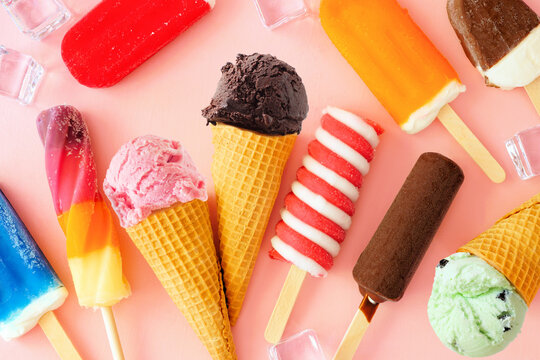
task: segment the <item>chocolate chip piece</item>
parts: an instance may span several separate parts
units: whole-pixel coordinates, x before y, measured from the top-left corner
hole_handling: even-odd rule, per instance
[[[497,319],[501,320],[503,322],[503,326],[504,332],[510,331],[511,329],[509,322],[507,319],[511,317],[511,315],[509,312],[505,311],[506,312],[503,312],[499,315],[498,315]]]
[[[458,341],[454,339],[452,343],[450,344],[449,344],[452,349],[457,352],[459,352],[459,348],[457,342]]]
[[[444,259],[440,260],[440,261],[437,267],[442,269],[443,268],[449,263],[449,260],[445,259]]]
[[[503,291],[497,295],[497,298],[505,302],[506,302],[506,299],[508,295],[508,290],[505,290]]]

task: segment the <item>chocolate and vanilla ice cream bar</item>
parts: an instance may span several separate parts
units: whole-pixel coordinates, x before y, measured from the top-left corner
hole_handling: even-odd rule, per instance
[[[493,86],[508,89],[526,86],[534,81],[540,74],[540,18],[523,0],[449,0],[447,6],[450,21],[459,38],[468,58],[484,77],[487,84]]]

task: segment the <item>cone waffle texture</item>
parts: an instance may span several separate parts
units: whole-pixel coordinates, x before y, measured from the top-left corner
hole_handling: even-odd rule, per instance
[[[234,346],[218,262],[213,239],[207,203],[198,200],[176,205],[152,214],[140,223],[126,230],[149,264],[160,281],[206,347],[214,360],[227,360],[236,359]]]
[[[529,306],[540,288],[540,193],[501,219],[491,228],[458,250],[471,253],[483,259],[506,276]]]
[[[239,315],[259,249],[280,187],[283,171],[296,139],[296,135],[276,136],[268,136],[226,125],[220,124],[212,127],[215,151],[212,166],[212,174],[215,186],[217,202],[221,261],[231,322],[233,326]]]

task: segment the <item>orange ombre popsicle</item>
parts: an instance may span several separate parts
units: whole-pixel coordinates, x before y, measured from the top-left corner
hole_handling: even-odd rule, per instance
[[[417,25],[413,21],[405,9],[401,8],[395,0],[328,0],[321,3],[321,20],[325,31],[370,89],[405,132],[413,134],[421,131],[433,121],[442,107],[456,98],[466,88],[461,83],[456,72]]]
[[[38,116],[37,123],[38,131],[45,148],[45,160],[47,176],[59,222],[66,236],[68,261],[80,306],[106,309],[130,295],[130,287],[123,274],[118,232],[114,226],[109,208],[98,191],[95,163],[87,127],[78,110],[70,106],[58,106],[44,111]],[[106,314],[111,314],[109,309]]]
[[[406,133],[415,134],[428,126],[438,117],[449,131],[494,182],[502,182],[505,177],[504,171],[474,135],[448,106],[466,88],[461,83],[456,72],[449,63],[396,0],[322,0],[320,8],[320,17],[323,28],[335,45],[394,119]]]

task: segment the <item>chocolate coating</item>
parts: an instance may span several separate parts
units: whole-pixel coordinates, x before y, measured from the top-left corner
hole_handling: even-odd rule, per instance
[[[480,67],[485,71],[497,63],[512,50],[535,28],[540,24],[540,20],[537,14],[525,3],[521,0],[448,0],[447,9],[450,21],[459,38],[468,58],[476,67]]]
[[[215,125],[218,122],[261,133],[267,135],[285,135],[299,133],[309,110],[306,91],[301,79],[293,67],[271,55],[263,55],[255,53],[251,55],[237,55],[236,64],[228,63],[221,69],[222,75],[215,94],[210,103],[202,112],[208,123]]]
[[[404,292],[421,261],[442,221],[464,180],[464,176],[460,167],[448,158],[436,153],[426,153],[421,155],[372,238],[370,242],[360,256],[353,270],[353,275],[359,286],[360,292],[364,295],[368,295],[375,301],[379,303],[386,301],[398,301],[403,296]]]

